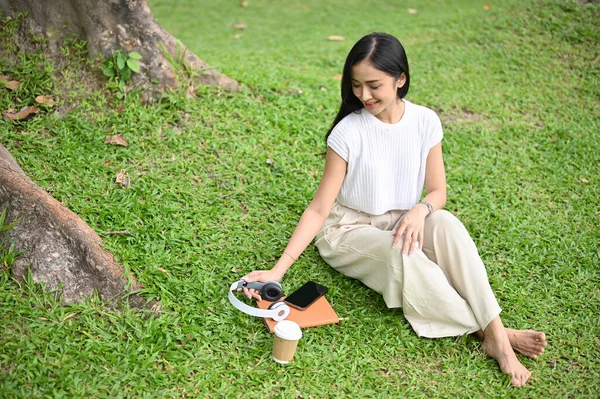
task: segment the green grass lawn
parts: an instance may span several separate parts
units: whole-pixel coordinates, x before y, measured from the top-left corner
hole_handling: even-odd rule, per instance
[[[121,102],[111,88],[88,92],[78,81],[82,67],[75,58],[52,78],[40,55],[23,54],[19,63],[0,59],[0,73],[9,73],[25,84],[15,93],[0,88],[0,111],[30,103],[37,94],[54,95],[60,104],[19,125],[0,117],[0,142],[9,149],[32,179],[84,219],[98,234],[127,229],[132,235],[105,235],[104,245],[145,287],[145,296],[159,299],[164,307],[158,318],[128,309],[113,310],[94,298],[84,304],[64,306],[31,281],[15,282],[6,271],[0,275],[0,398],[68,397],[329,398],[471,397],[566,398],[596,397],[600,391],[600,236],[598,229],[600,210],[600,5],[566,1],[496,1],[485,11],[483,1],[422,2],[314,0],[292,1],[251,0],[245,9],[237,0],[208,2],[149,0],[157,21],[209,64],[244,84],[247,89],[235,95],[201,87],[195,99],[175,91],[156,104],[143,105],[134,92]],[[317,187],[323,165],[324,136],[338,108],[340,74],[345,56],[356,40],[372,30],[396,34],[407,48],[412,77],[408,99],[439,111],[445,130],[444,146],[448,183],[448,209],[460,217],[478,245],[508,327],[545,330],[550,346],[539,360],[519,358],[534,373],[528,387],[511,389],[508,379],[472,338],[418,339],[398,309],[389,311],[379,295],[329,269],[311,245],[281,282],[289,293],[310,278],[329,287],[328,299],[345,322],[305,330],[294,363],[281,367],[270,359],[272,339],[260,320],[236,311],[225,298],[229,284],[250,270],[270,268],[280,255],[301,214]],[[104,145],[105,136],[124,133],[129,147]],[[114,178],[122,168],[131,176],[131,188],[121,189]],[[345,41],[327,41],[329,35],[344,35]],[[246,23],[246,30],[234,30],[235,23]]]

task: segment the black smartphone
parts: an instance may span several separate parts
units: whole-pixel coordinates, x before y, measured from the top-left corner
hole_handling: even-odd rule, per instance
[[[300,310],[303,310],[307,308],[319,298],[327,293],[328,288],[322,285],[316,283],[311,280],[303,285],[298,289],[285,298],[284,302],[293,307]]]

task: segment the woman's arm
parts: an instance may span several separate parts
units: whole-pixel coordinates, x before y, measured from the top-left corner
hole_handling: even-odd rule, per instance
[[[426,162],[425,187],[426,191],[426,195],[422,200],[431,204],[434,211],[442,208],[446,202],[446,181],[441,142],[430,149]],[[404,237],[402,248],[402,254],[413,253],[418,243],[419,247],[422,248],[424,235],[423,234],[424,222],[425,218],[429,213],[429,209],[425,204],[419,203],[412,208],[404,217],[399,227],[394,233],[395,237],[392,246],[396,247],[400,239]]]
[[[259,282],[279,281],[314,238],[322,226],[329,214],[346,175],[347,162],[329,147],[327,150],[325,168],[321,181],[313,199],[302,215],[283,253],[273,268],[268,271],[254,271],[241,278],[248,282],[261,281]],[[243,288],[246,296],[261,299],[256,291]]]
[[[434,211],[443,208],[446,202],[446,178],[442,152],[442,147],[441,142],[430,149],[426,163],[426,172],[425,181],[426,195],[422,200],[431,204]],[[425,210],[427,215],[429,211],[424,204],[418,205]]]

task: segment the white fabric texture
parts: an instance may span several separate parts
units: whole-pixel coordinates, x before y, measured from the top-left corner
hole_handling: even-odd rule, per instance
[[[426,161],[430,149],[442,140],[443,134],[441,123],[437,113],[427,108],[404,100],[405,110],[402,119],[395,124],[386,124],[363,108],[359,112],[349,114],[336,125],[327,140],[327,145],[344,159],[348,164],[346,177],[337,198],[338,202],[351,208],[374,215],[380,215],[392,209],[409,209],[419,202],[424,188]]]
[[[323,259],[337,271],[349,277],[357,279],[381,295],[389,308],[402,307],[404,315],[417,335],[431,338],[462,335],[484,329],[501,311],[488,280],[487,272],[474,243],[463,224],[449,212],[440,209],[425,219],[423,250],[417,250],[411,255],[402,255],[402,240],[396,248],[392,248],[393,232],[407,211],[392,210],[382,215],[370,215],[335,203],[331,213],[317,236],[316,245]]]

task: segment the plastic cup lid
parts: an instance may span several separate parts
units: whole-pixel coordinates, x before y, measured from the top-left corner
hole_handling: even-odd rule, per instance
[[[299,340],[302,336],[302,332],[298,324],[292,321],[288,320],[284,320],[277,323],[274,329],[274,333],[279,337],[283,339],[292,341]]]

